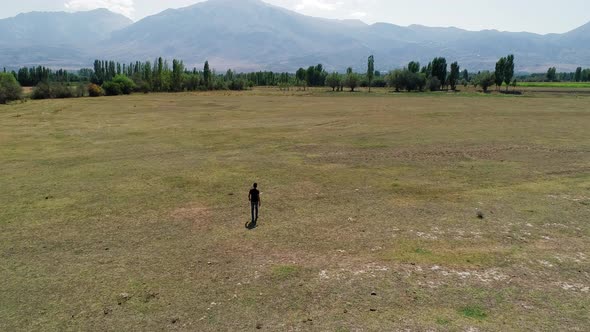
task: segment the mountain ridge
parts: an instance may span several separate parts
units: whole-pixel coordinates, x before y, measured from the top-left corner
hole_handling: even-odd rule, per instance
[[[0,37],[0,65],[17,66],[38,61],[42,64],[59,65],[66,68],[85,63],[87,67],[94,58],[116,59],[120,61],[151,60],[158,56],[183,59],[188,66],[200,66],[207,58],[216,69],[294,71],[298,68],[321,63],[329,70],[343,71],[349,65],[360,71],[365,68],[367,55],[375,54],[378,69],[385,70],[399,67],[414,59],[426,63],[435,56],[445,56],[448,61],[457,61],[465,68],[472,70],[492,69],[498,57],[511,53],[516,54],[518,71],[541,71],[552,65],[564,70],[571,70],[578,66],[590,66],[590,47],[585,41],[589,39],[590,22],[567,33],[542,35],[528,32],[504,32],[496,30],[471,31],[455,27],[431,27],[415,24],[406,27],[384,22],[367,24],[359,20],[339,20],[311,17],[257,0],[209,0],[178,9],[169,9],[135,22],[121,20],[105,9],[71,14],[89,13],[107,15],[117,23],[115,28],[97,33],[90,29],[83,30],[88,34],[97,34],[98,38],[89,40],[100,43],[100,47],[88,45],[89,38],[79,42],[67,32],[56,38],[64,48],[64,54],[71,53],[71,58],[55,54],[55,48],[45,60],[40,52],[32,59],[18,50],[32,47],[26,38],[17,38],[10,44]],[[41,47],[56,47],[54,43],[40,43]],[[0,20],[0,36],[3,26],[4,20]]]

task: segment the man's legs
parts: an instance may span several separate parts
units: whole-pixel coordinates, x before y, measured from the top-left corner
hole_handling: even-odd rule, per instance
[[[257,203],[251,202],[251,208],[252,222],[254,223],[256,221],[255,216],[255,208],[257,207]],[[256,214],[257,216],[257,211]]]
[[[256,213],[255,217],[255,221],[259,220],[258,219],[259,205],[258,201],[257,203],[256,201],[255,206]]]

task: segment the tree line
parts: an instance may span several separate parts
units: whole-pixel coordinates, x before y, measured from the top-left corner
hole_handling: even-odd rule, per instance
[[[122,63],[110,60],[95,60],[92,68],[84,68],[77,71],[55,70],[42,66],[21,68],[16,71],[8,72],[4,68],[3,85],[12,85],[12,80],[7,76],[12,76],[16,84],[23,86],[35,86],[31,97],[36,99],[128,94],[135,92],[168,92],[218,90],[242,90],[257,86],[278,86],[282,89],[316,87],[329,87],[334,91],[343,91],[345,87],[354,92],[358,87],[369,87],[369,93],[372,87],[389,87],[398,91],[421,91],[456,90],[459,85],[466,86],[470,84],[480,88],[486,93],[494,84],[499,91],[504,86],[516,86],[515,68],[515,59],[512,54],[498,60],[493,71],[481,71],[475,74],[461,68],[458,62],[448,63],[444,57],[437,57],[422,67],[418,61],[411,61],[404,67],[384,74],[375,69],[375,58],[371,55],[367,60],[367,71],[363,73],[354,72],[350,66],[343,74],[336,72],[327,72],[322,64],[297,69],[296,73],[264,71],[245,73],[238,73],[231,70],[218,74],[205,62],[202,69],[187,69],[181,60],[173,59],[171,63],[161,57],[153,61]],[[520,81],[590,81],[590,69],[577,68],[575,72],[559,74],[553,66],[544,73],[517,76]],[[7,96],[6,90],[17,91],[13,88],[9,89],[0,87],[2,96]],[[11,98],[2,97],[5,101]]]
[[[557,72],[557,69],[554,67],[550,67],[545,75],[541,74],[534,74],[527,78],[526,81],[533,82],[539,82],[543,81],[548,82],[590,82],[590,68],[583,69],[582,67],[578,67],[575,72]]]

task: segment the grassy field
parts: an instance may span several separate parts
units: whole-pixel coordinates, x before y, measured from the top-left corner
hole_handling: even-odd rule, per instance
[[[338,94],[291,92],[285,95],[267,89],[241,93],[156,94],[106,98],[38,101],[0,107],[0,331],[146,331],[165,330],[200,331],[260,330],[275,331],[389,331],[393,330],[482,331],[584,331],[590,326],[590,97],[529,97],[432,94]],[[258,228],[245,229],[249,217],[248,191],[253,181],[259,181],[263,202]]]
[[[518,82],[517,85],[519,87],[526,87],[547,88],[590,88],[590,82]]]

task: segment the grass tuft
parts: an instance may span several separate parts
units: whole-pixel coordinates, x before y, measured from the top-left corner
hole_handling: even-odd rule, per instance
[[[488,316],[487,314],[481,307],[477,306],[468,306],[460,309],[459,311],[464,317],[471,318],[479,320],[483,320],[484,319]]]
[[[277,279],[279,279],[284,280],[289,279],[298,275],[300,271],[300,267],[293,265],[281,265],[273,267],[272,271],[272,275]]]

